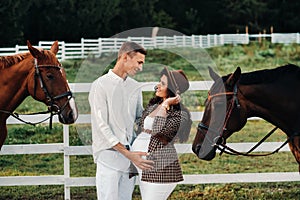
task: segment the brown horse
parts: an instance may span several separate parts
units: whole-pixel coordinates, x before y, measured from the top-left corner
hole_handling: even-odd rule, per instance
[[[207,160],[212,160],[215,156],[217,148],[222,150],[226,145],[226,139],[231,136],[234,132],[238,131],[244,127],[249,117],[258,117],[262,118],[276,126],[286,133],[288,142],[291,150],[299,165],[299,173],[300,171],[300,96],[299,90],[300,86],[300,67],[291,64],[268,70],[263,70],[247,73],[241,73],[239,66],[234,73],[221,77],[210,68],[209,71],[214,83],[210,89],[207,99],[205,103],[205,108],[202,120],[198,126],[197,133],[192,146],[193,151],[200,159]],[[250,155],[248,154],[239,154],[242,155]]]
[[[0,88],[1,86],[0,95],[0,150],[7,136],[6,120],[12,113],[22,102],[28,95],[32,96],[35,100],[40,101],[46,104],[50,112],[58,114],[60,122],[64,124],[70,124],[75,122],[78,116],[77,108],[66,79],[66,75],[64,71],[56,57],[56,55],[59,49],[57,40],[54,42],[50,50],[44,50],[35,48],[27,41],[29,52],[10,56],[0,57]]]

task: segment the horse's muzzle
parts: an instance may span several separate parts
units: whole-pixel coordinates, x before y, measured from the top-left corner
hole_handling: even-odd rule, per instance
[[[193,145],[192,149],[195,154],[196,154],[198,158],[204,160],[209,161],[213,159],[215,157],[216,153],[216,147],[204,148],[202,145],[198,144],[197,145]]]
[[[71,124],[75,122],[77,120],[78,116],[78,111],[77,106],[74,100],[74,98],[71,98],[68,103],[69,105],[64,108],[59,114],[59,121],[64,124]]]

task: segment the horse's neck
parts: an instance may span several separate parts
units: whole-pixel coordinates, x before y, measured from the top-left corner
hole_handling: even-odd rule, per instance
[[[32,64],[30,64],[30,59],[25,59],[25,60],[1,71],[0,85],[1,89],[0,94],[1,98],[0,99],[0,109],[10,111],[12,111],[17,108],[28,95],[27,86],[27,78],[30,73],[32,68]]]
[[[241,92],[244,97],[244,104],[247,109],[248,118],[251,117],[258,117],[262,118],[276,126],[287,132],[290,127],[294,125],[295,120],[300,120],[300,113],[298,112],[300,107],[296,106],[298,101],[296,100],[295,102],[291,101],[292,98],[286,94],[286,91],[280,90],[278,85],[271,86],[246,85],[241,86]],[[291,113],[296,113],[292,115]],[[288,118],[291,117],[291,119]]]

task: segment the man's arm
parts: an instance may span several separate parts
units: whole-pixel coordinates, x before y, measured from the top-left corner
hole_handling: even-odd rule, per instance
[[[105,147],[109,148],[113,146],[119,142],[118,138],[113,134],[111,129],[108,123],[108,108],[106,96],[104,91],[100,85],[98,81],[92,84],[92,86],[91,90],[89,94],[89,101],[91,109],[92,131],[93,141],[98,144],[102,146],[107,146]]]

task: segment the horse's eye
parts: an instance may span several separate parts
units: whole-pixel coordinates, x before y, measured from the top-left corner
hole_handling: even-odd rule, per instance
[[[54,78],[55,77],[51,74],[49,73],[46,75],[49,80],[53,80]]]

